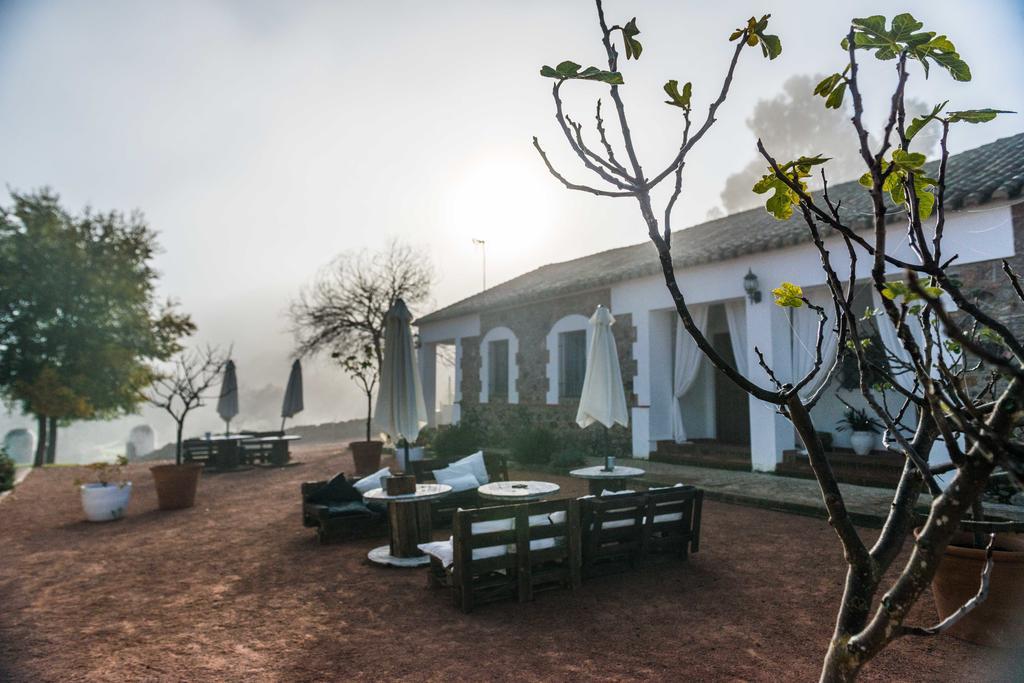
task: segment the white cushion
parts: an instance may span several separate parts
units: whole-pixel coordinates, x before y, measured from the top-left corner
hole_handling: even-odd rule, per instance
[[[564,511],[557,511],[549,514],[548,519],[550,524],[561,524],[565,522],[568,514]]]
[[[446,541],[439,541],[421,544],[417,545],[418,549],[424,553],[438,559],[444,568],[448,568],[453,564],[454,558],[454,552],[452,540],[450,539]]]
[[[681,521],[683,518],[683,512],[677,512],[675,513],[667,513],[659,515],[655,515],[653,521],[656,523],[676,521]]]
[[[489,479],[482,451],[477,452],[453,462],[450,466],[459,467],[466,467],[470,469],[481,485],[489,483]]]
[[[472,523],[472,533],[475,534],[489,533],[502,531],[506,531],[514,529],[514,519],[509,518],[507,519],[502,519],[478,522]]]
[[[649,490],[652,491],[662,490],[666,490],[674,488],[682,487],[685,485],[682,483],[677,483],[677,484],[670,486],[650,487]]]
[[[533,527],[536,526],[540,526],[549,525],[553,523],[549,515],[545,514],[539,514],[537,515],[531,515],[529,518],[529,526]],[[557,514],[556,512],[551,514]],[[562,514],[565,515],[564,511]]]
[[[636,492],[633,490],[611,491],[611,490],[604,489],[600,495],[603,497],[605,496],[624,495],[633,494]]]
[[[390,476],[390,469],[386,467],[378,471],[359,480],[353,484],[353,487],[361,493],[365,494],[371,490],[382,486],[380,479],[386,476]]]
[[[458,492],[476,489],[480,484],[472,473],[459,469],[452,469],[451,467],[432,471],[437,483],[452,486],[452,492]]]

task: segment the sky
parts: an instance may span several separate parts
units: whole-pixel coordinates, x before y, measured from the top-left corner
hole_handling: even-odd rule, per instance
[[[539,66],[569,59],[585,65],[603,65],[594,7],[588,0],[324,2],[217,1],[164,3],[121,0],[26,2],[0,0],[0,183],[21,191],[50,185],[70,209],[141,209],[159,235],[160,294],[175,298],[200,326],[193,343],[233,345],[241,390],[243,426],[271,419],[287,378],[293,344],[287,313],[289,302],[334,255],[347,250],[380,248],[392,236],[416,245],[438,270],[431,309],[480,291],[482,255],[471,239],[486,239],[488,284],[495,284],[542,265],[644,240],[644,227],[632,202],[569,192],[547,174],[530,143],[537,134],[556,164],[574,179],[584,179],[554,121],[549,80],[538,77]],[[621,63],[634,136],[646,169],[654,170],[671,158],[681,130],[678,111],[663,104],[662,84],[669,79],[694,82],[695,113],[702,115],[719,86],[732,49],[726,36],[752,14],[772,13],[771,28],[783,41],[783,55],[772,63],[747,50],[715,126],[689,158],[674,225],[699,224],[717,204],[726,178],[753,158],[755,140],[744,123],[757,100],[773,97],[792,74],[830,73],[844,64],[838,44],[852,17],[910,11],[930,29],[950,35],[975,76],[964,85],[936,72],[926,81],[915,71],[908,90],[926,103],[950,99],[952,108],[996,107],[1024,112],[1024,80],[1020,79],[1024,3],[1018,0],[866,2],[738,1],[726,3],[606,0],[608,20],[622,24],[636,14],[644,49],[640,62]],[[302,424],[360,417],[361,404],[356,388],[324,360],[305,362],[306,406]],[[155,423],[162,442],[170,426],[149,410],[113,424],[72,427],[59,457],[78,459],[96,443],[122,441],[132,423]],[[950,144],[955,152],[1024,130],[1024,120],[1010,116],[982,126],[962,126]],[[864,67],[868,116],[880,117],[892,72],[878,62]],[[583,122],[593,121],[593,99],[607,92],[595,83],[573,83],[566,105]],[[210,405],[188,422],[187,432],[217,428]],[[17,415],[0,418],[0,429],[29,423]]]

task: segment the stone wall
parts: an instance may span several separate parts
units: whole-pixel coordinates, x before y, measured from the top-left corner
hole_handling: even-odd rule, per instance
[[[603,430],[595,427],[582,430],[574,423],[579,401],[562,398],[557,406],[547,404],[548,383],[547,366],[549,359],[546,338],[554,324],[567,315],[578,314],[590,317],[598,304],[610,307],[610,290],[606,288],[535,303],[481,313],[480,337],[462,339],[462,395],[461,408],[463,421],[472,422],[482,429],[489,445],[506,446],[514,435],[524,428],[543,427],[554,432],[567,444],[590,450],[595,441],[599,446],[604,438]],[[517,336],[519,346],[515,360],[518,370],[516,388],[520,402],[510,406],[504,399],[491,399],[486,403],[480,404],[480,340],[489,330],[500,326],[507,327]],[[637,365],[632,352],[636,334],[630,314],[618,314],[612,311],[617,320],[613,327],[628,406],[637,404],[632,388]],[[613,450],[629,453],[631,440],[628,430],[616,428],[610,434]]]
[[[962,291],[970,298],[978,302],[982,309],[997,319],[1006,323],[1014,334],[1020,338],[1024,338],[1024,308],[1002,270],[1002,262],[998,259],[949,268],[951,275],[963,282]],[[1024,275],[1024,203],[1018,203],[1012,207],[1011,212],[1013,224],[1015,256],[1006,260],[1018,274]]]

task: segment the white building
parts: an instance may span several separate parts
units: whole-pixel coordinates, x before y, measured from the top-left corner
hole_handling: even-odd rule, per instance
[[[456,393],[453,420],[470,413],[487,423],[509,427],[524,419],[571,430],[586,350],[587,319],[598,303],[608,306],[617,320],[615,328],[631,412],[630,438],[634,457],[647,458],[681,440],[728,445],[730,452],[747,453],[753,470],[774,471],[796,442],[793,427],[770,406],[748,397],[699,356],[696,362],[687,360],[692,342],[684,331],[680,344],[678,318],[667,290],[653,245],[645,243],[539,268],[418,319],[422,376],[427,405],[435,405],[436,349],[442,344],[455,346]],[[695,318],[703,319],[708,338],[738,369],[765,386],[770,386],[753,351],[756,346],[782,379],[800,376],[811,360],[816,321],[807,309],[784,309],[773,304],[770,290],[785,280],[800,285],[809,297],[824,296],[824,280],[818,254],[800,217],[780,223],[759,208],[678,231],[673,237],[677,279]],[[1010,259],[1024,273],[1024,133],[950,157],[944,254],[959,254],[954,269],[968,293],[1019,328],[1024,320],[999,268],[1001,258]],[[856,406],[862,402],[858,389],[845,389],[839,372],[812,413],[820,430],[832,432],[843,411],[839,396]],[[841,199],[844,220],[853,223],[868,216],[867,196],[855,182],[831,188],[832,200]],[[899,212],[894,212],[891,253],[909,261],[915,258],[903,238]],[[826,240],[840,273],[849,261],[842,241],[833,235]],[[743,280],[750,272],[758,281],[761,298],[746,295]],[[863,307],[872,304],[872,290],[865,285],[857,294]],[[847,434],[833,433],[836,447],[848,446]],[[859,262],[866,281],[869,260]]]

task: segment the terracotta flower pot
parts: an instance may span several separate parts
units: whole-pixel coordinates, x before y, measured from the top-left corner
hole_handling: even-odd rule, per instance
[[[161,510],[172,510],[193,507],[199,476],[202,469],[202,464],[196,463],[187,463],[180,465],[174,465],[170,464],[153,466],[150,470],[153,476],[158,499],[158,505]]]
[[[349,445],[352,452],[357,476],[365,476],[373,473],[379,470],[383,446],[383,442],[379,441],[361,441],[359,442],[353,442]]]
[[[986,599],[948,631],[950,635],[978,644],[997,647],[1018,647],[1024,640],[1024,538],[1011,534],[997,535],[994,547],[990,591]],[[980,585],[980,577],[985,564],[985,550],[970,547],[973,535],[961,532],[952,541],[963,545],[949,545],[932,581],[933,594],[940,619],[944,619],[977,593]]]

